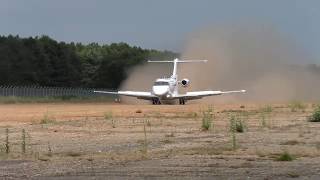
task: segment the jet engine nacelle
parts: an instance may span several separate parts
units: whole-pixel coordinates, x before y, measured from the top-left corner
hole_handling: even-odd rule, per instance
[[[190,82],[189,79],[182,79],[181,81],[181,85],[184,87],[188,87]]]

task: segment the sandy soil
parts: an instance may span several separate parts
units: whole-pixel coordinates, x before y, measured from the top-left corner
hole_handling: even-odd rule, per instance
[[[311,123],[306,120],[314,108],[311,104],[305,104],[306,108],[293,110],[286,104],[233,104],[215,105],[195,104],[182,106],[174,105],[162,105],[158,106],[146,105],[95,104],[6,104],[0,105],[0,179],[250,179],[320,179],[320,123]],[[202,129],[203,111],[208,111],[208,107],[213,107],[213,127],[206,131]],[[245,130],[243,133],[230,133],[230,121],[231,117],[242,122]],[[278,158],[287,151],[295,160],[289,161],[279,161]],[[5,153],[6,132],[9,128],[9,140],[10,154]],[[25,132],[25,140],[23,140],[23,128]],[[26,152],[22,150],[25,142]]]

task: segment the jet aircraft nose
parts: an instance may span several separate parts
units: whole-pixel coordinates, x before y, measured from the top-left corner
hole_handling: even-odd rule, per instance
[[[158,96],[162,96],[166,95],[169,91],[169,86],[153,86],[153,93]]]

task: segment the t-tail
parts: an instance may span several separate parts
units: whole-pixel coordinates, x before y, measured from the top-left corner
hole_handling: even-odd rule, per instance
[[[166,63],[172,63],[174,64],[173,68],[173,72],[172,73],[171,78],[177,79],[177,67],[178,63],[184,63],[199,62],[207,62],[207,60],[180,60],[177,58],[176,58],[172,61],[173,60],[169,61],[151,61],[149,60],[148,62]]]

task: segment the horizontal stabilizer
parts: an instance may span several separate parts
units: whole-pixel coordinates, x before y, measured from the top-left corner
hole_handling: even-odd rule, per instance
[[[169,60],[161,61],[154,61],[148,60],[148,62],[155,63],[175,63],[173,62],[181,63],[185,63],[200,62],[206,62],[209,60],[179,60],[173,61],[171,60],[167,61]]]

